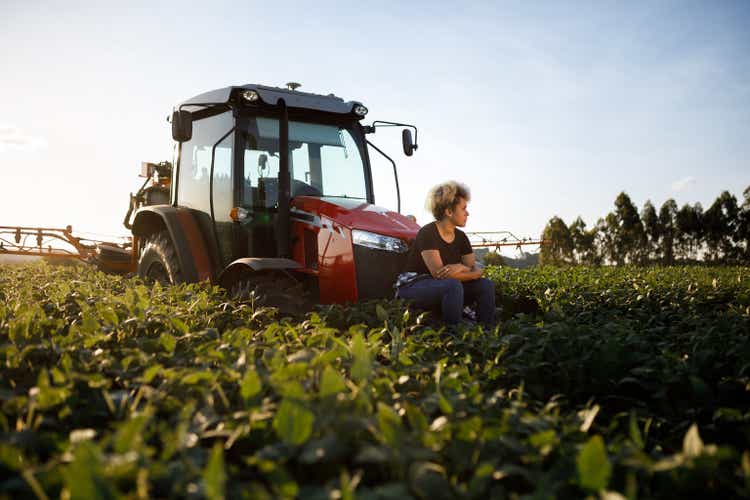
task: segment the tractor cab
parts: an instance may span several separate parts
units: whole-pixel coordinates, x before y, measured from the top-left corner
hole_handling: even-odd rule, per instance
[[[169,204],[144,206],[138,209],[132,225],[134,237],[140,239],[138,271],[140,275],[169,282],[210,280],[229,288],[254,273],[281,272],[314,285],[321,303],[347,302],[392,296],[392,284],[404,263],[408,247],[419,228],[413,219],[375,205],[368,144],[382,155],[365,137],[381,126],[403,126],[403,151],[409,156],[417,147],[410,132],[416,127],[390,122],[360,123],[369,111],[362,103],[333,96],[299,92],[296,84],[289,84],[287,89],[255,85],[229,87],[202,94],[180,104],[172,113],[172,134],[176,143]],[[395,166],[393,162],[397,191],[399,185]]]

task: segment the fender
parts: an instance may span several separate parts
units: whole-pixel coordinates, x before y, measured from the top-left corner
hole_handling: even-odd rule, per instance
[[[132,232],[134,236],[142,238],[166,228],[176,251],[185,282],[195,282],[207,280],[214,282],[217,257],[217,250],[209,242],[210,220],[201,221],[208,218],[207,214],[193,209],[168,205],[151,205],[139,209],[136,213],[132,227]]]
[[[218,280],[220,285],[228,291],[244,272],[254,272],[268,270],[288,270],[299,269],[303,267],[301,264],[294,260],[283,258],[240,258],[229,264],[221,273]]]

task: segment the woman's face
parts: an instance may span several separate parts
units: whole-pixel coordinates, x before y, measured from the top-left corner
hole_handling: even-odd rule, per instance
[[[465,227],[469,214],[467,207],[467,201],[463,198],[458,198],[458,202],[454,208],[446,210],[446,216],[455,226],[460,227]]]

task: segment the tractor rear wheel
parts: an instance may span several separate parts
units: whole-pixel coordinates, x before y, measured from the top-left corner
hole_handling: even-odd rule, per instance
[[[148,236],[146,240],[138,262],[138,275],[145,280],[157,282],[163,285],[177,284],[183,281],[182,275],[176,251],[169,235],[168,231],[164,230]]]

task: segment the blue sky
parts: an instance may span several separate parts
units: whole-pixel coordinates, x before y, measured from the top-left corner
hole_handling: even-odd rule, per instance
[[[280,3],[218,2],[199,8],[176,2],[38,2],[3,1],[0,5],[0,215],[0,224],[65,225],[101,233],[121,233],[129,192],[137,189],[140,161],[159,161],[171,157],[171,139],[166,117],[175,103],[201,92],[226,85],[253,82],[275,85],[298,80],[306,91],[329,93],[364,102],[370,110],[369,119],[404,121],[418,125],[420,148],[411,159],[401,155],[398,131],[380,131],[371,139],[398,160],[403,212],[415,214],[423,224],[431,219],[422,206],[429,185],[451,178],[467,183],[473,193],[467,230],[509,230],[519,235],[539,235],[549,218],[557,214],[570,223],[579,214],[591,225],[611,209],[616,195],[624,189],[639,207],[649,198],[657,207],[671,196],[680,204],[699,201],[707,207],[724,188],[740,198],[750,179],[750,2],[497,2],[457,4],[386,2],[364,6],[353,2]],[[378,204],[394,206],[387,165],[376,164]]]

